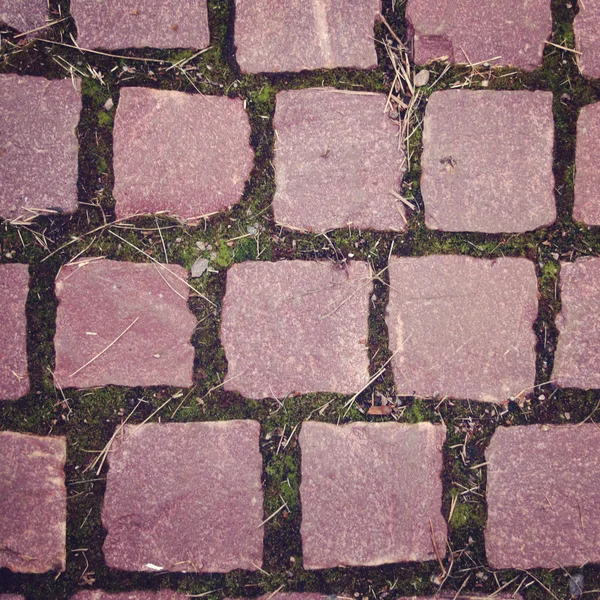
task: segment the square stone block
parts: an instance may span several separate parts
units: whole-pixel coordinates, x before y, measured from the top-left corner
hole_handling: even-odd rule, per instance
[[[48,571],[64,571],[66,564],[66,492],[64,472],[66,456],[66,437],[46,437],[3,431],[0,434],[0,529],[0,568],[6,567],[16,573],[44,573]]]
[[[165,211],[180,218],[190,220],[228,209],[240,200],[253,165],[253,152],[250,146],[250,124],[241,99],[221,97],[139,87],[122,88],[116,113],[114,131],[114,163],[115,183],[113,193],[116,203],[117,218]]]
[[[9,74],[2,74],[0,78],[0,175],[2,182],[0,189],[0,218],[10,219],[27,218],[47,212],[73,212],[77,209],[78,141],[76,133],[82,105],[79,79],[48,80],[44,78]]]
[[[579,117],[577,127],[576,160],[575,189],[575,198],[573,212],[573,218],[586,224],[595,226],[600,225],[600,195],[598,191],[600,187],[600,158],[597,150],[600,144],[600,102],[582,108]]]
[[[251,398],[281,397],[314,392],[333,392],[351,394],[360,391],[369,380],[368,333],[369,298],[372,291],[371,274],[367,263],[353,262],[342,267],[329,262],[284,261],[275,263],[261,262],[246,262],[235,265],[228,270],[222,313],[221,338],[229,365],[224,388]]]
[[[234,41],[237,48],[237,61],[243,73],[299,71],[313,69],[344,67],[359,69],[377,68],[377,58],[374,39],[374,26],[381,13],[381,0],[235,0],[236,12]]]
[[[22,33],[28,32],[46,25],[48,14],[48,0],[0,0],[0,23],[8,26]],[[42,35],[43,32],[34,32],[38,35]]]
[[[190,340],[198,321],[188,307],[187,271],[178,265],[159,266],[151,263],[136,263],[97,259],[87,259],[74,264],[63,266],[56,280],[56,294],[59,301],[55,336],[56,366],[54,375],[57,386],[84,388],[109,385],[132,386],[175,386],[190,387],[193,383],[193,365],[195,352]]]
[[[585,76],[595,78],[600,77],[600,4],[595,0],[578,3],[579,10],[574,20],[575,46],[577,51],[582,52],[578,59],[581,71]]]
[[[448,90],[432,94],[427,105],[424,122],[421,189],[425,208],[425,221],[428,227],[445,231],[467,231],[492,233],[529,231],[552,224],[556,217],[553,166],[554,139],[553,100],[551,92]]]
[[[404,171],[404,158],[398,147],[398,127],[384,111],[387,96],[380,94],[360,94],[342,93],[330,88],[284,91],[277,94],[276,109],[273,123],[276,137],[274,159],[276,186],[273,208],[276,222],[282,225],[314,232],[321,232],[351,226],[358,229],[374,229],[400,231],[405,228],[404,208],[391,192],[399,189]]]
[[[82,48],[95,48],[116,49],[149,47],[156,48],[187,48],[200,49],[208,47],[210,40],[206,0],[136,0],[71,0],[71,13],[76,22],[78,34],[77,41]]]
[[[600,306],[600,258],[584,258],[572,263],[561,264],[560,281],[562,308],[556,319],[556,325],[559,331],[559,336],[551,380],[561,387],[580,388],[600,388],[600,315],[598,307]]]
[[[485,535],[486,555],[493,569],[520,569],[568,567],[600,562],[600,430],[594,422],[575,426],[532,425],[497,428],[485,453],[487,465],[487,497],[488,517]]]
[[[2,264],[0,268],[0,303],[2,307],[0,314],[0,400],[16,399],[28,393],[30,389],[30,384],[28,370],[26,341],[27,332],[26,304],[29,288],[29,277],[28,264]]]
[[[508,65],[525,70],[534,70],[542,65],[542,58],[546,40],[550,39],[552,32],[551,0],[449,0],[408,0],[406,11],[409,36],[412,40],[414,59],[418,65],[434,59],[446,59],[453,63],[478,63],[487,61],[494,66]]]
[[[390,349],[394,354],[392,366],[398,394],[428,397],[449,396],[454,398],[496,402],[507,402],[510,397],[531,390],[535,383],[536,365],[534,323],[537,317],[537,281],[533,263],[523,258],[503,258],[495,260],[476,259],[464,256],[435,255],[415,258],[393,258],[390,265],[390,296],[386,319],[390,340]]]
[[[118,593],[111,593],[100,590],[87,590],[76,593],[70,600],[187,600],[190,596],[169,590],[162,590],[157,592],[147,591],[138,591]]]
[[[236,569],[257,570],[262,566],[263,546],[263,526],[262,458],[259,451],[260,423],[253,421],[225,421],[221,422],[126,425],[123,434],[116,437],[108,456],[109,470],[101,521],[108,532],[103,549],[108,567],[130,571],[228,572]]]
[[[385,423],[352,423],[341,426],[310,421],[303,423],[299,438],[301,450],[302,477],[300,491],[302,510],[301,530],[304,569],[336,568],[342,566],[373,566],[400,562],[436,560],[432,537],[433,530],[439,555],[445,557],[447,527],[442,515],[442,448],[446,435],[445,427],[429,423],[409,424]]]

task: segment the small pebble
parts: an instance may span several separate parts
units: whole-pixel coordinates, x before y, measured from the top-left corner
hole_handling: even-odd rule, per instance
[[[198,258],[192,266],[191,271],[191,277],[196,278],[202,276],[208,268],[209,262],[206,258]]]
[[[105,102],[104,107],[105,111],[109,111],[113,108],[114,104],[114,103],[111,97]]]
[[[421,87],[425,86],[429,82],[430,76],[430,71],[426,69],[423,69],[416,74],[414,78],[414,83],[415,87]]]

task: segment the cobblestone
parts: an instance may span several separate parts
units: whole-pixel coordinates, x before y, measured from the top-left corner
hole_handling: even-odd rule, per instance
[[[241,99],[235,99],[137,87],[122,89],[115,119],[114,136],[114,161],[115,183],[113,192],[118,218],[139,214],[165,211],[182,218],[194,221],[203,216],[228,209],[240,200],[253,164],[253,153],[249,143],[250,125]]]
[[[574,219],[589,225],[600,225],[600,199],[598,192],[600,185],[600,161],[598,157],[597,149],[600,143],[600,102],[582,108],[579,118],[577,128],[575,195],[573,214]]]
[[[76,133],[82,104],[79,81],[75,79],[53,80],[37,77],[4,74],[0,76],[0,166],[3,184],[0,188],[0,217],[7,219],[27,219],[39,213],[52,212],[72,212],[77,208],[78,144]]]
[[[421,184],[427,227],[447,231],[471,231],[492,233],[509,232],[525,232],[553,223],[556,217],[553,168],[554,127],[552,108],[552,94],[548,92],[448,90],[432,94],[426,109],[423,133],[422,177]]]
[[[131,571],[228,572],[236,569],[257,570],[262,566],[263,544],[263,497],[261,480],[262,460],[259,450],[260,424],[253,421],[224,421],[226,422],[126,425],[122,435],[115,438],[108,459],[110,467],[102,513],[102,522],[108,533],[103,547],[106,564],[112,568]]]
[[[371,95],[340,93],[336,89],[316,89],[285,91],[278,94],[273,126],[276,134],[275,158],[276,190],[273,206],[275,220],[282,225],[317,232],[350,226],[359,229],[372,229],[402,231],[405,227],[404,207],[390,192],[399,190],[405,162],[398,149],[397,126],[384,112],[386,97],[382,94]]]
[[[510,397],[532,389],[535,383],[536,363],[535,353],[536,337],[532,327],[537,315],[537,287],[534,266],[530,261],[518,258],[501,258],[493,261],[460,256],[430,256],[415,258],[393,258],[390,267],[390,297],[386,319],[390,337],[390,350],[395,353],[392,362],[395,384],[399,394],[429,397],[448,396],[455,398],[505,403]]]
[[[5,567],[16,573],[43,573],[49,571],[64,571],[66,566],[66,491],[64,477],[64,468],[66,457],[66,439],[62,437],[43,437],[1,430],[0,435],[0,533],[0,568]]]
[[[373,566],[398,562],[434,560],[436,555],[432,539],[432,530],[441,556],[445,556],[447,527],[441,513],[442,487],[440,476],[442,468],[442,448],[446,435],[445,428],[427,423],[413,425],[390,423],[353,423],[340,426],[325,423],[304,422],[299,438],[302,456],[302,482],[300,488],[302,511],[301,529],[304,564],[305,569],[322,569],[343,566]]]
[[[369,381],[368,336],[368,306],[372,285],[368,265],[360,262],[349,263],[343,269],[328,262],[283,261],[275,263],[248,262],[236,265],[228,270],[226,292],[223,302],[221,338],[229,366],[224,389],[238,392],[250,398],[284,397],[288,395],[315,392],[355,393]]]
[[[597,542],[600,537],[600,432],[594,422],[576,426],[532,425],[497,429],[486,452],[487,472],[487,496],[488,516],[485,534],[486,552],[489,563],[495,569],[528,569],[540,567],[553,569],[557,563],[562,567],[577,566],[600,561],[600,549]]]
[[[558,386],[581,388],[600,388],[600,316],[597,309],[600,304],[600,258],[584,258],[572,263],[563,263],[561,267],[560,280],[562,307],[556,321],[559,334],[552,379]]]
[[[30,388],[27,360],[27,350],[26,343],[27,331],[26,304],[29,288],[29,275],[28,266],[23,264],[2,264],[0,268],[0,303],[2,307],[0,314],[0,330],[2,334],[2,342],[0,346],[0,400],[16,399],[29,392]]]
[[[59,301],[55,339],[56,358],[55,381],[62,388],[74,387],[83,388],[107,385],[136,386],[150,386],[167,385],[187,387],[192,386],[194,349],[190,341],[197,320],[187,307],[188,294],[187,271],[178,265],[162,265],[133,263],[99,259],[63,266],[56,282],[56,294]]]

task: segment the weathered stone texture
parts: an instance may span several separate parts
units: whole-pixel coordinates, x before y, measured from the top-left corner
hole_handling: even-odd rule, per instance
[[[519,258],[506,258],[486,260],[467,257],[434,255],[420,258],[393,258],[390,265],[390,297],[386,319],[392,352],[397,352],[392,360],[394,378],[398,394],[429,397],[442,396],[483,401],[504,402],[514,395],[529,391],[535,383],[536,363],[535,349],[536,337],[532,327],[537,315],[537,283],[533,262]]]
[[[243,73],[298,71],[312,69],[343,67],[363,69],[376,68],[377,62],[374,39],[374,26],[379,17],[381,9],[381,0],[236,0],[235,41],[238,63]]]
[[[72,597],[71,600],[185,600],[190,597],[186,594],[182,594],[169,590],[162,590],[157,592],[147,591],[140,591],[117,593],[111,593],[100,590],[87,590],[79,592]]]
[[[0,175],[2,182],[0,189],[0,218],[11,219],[30,217],[45,210],[71,212],[77,208],[78,144],[76,132],[82,105],[79,80],[48,80],[44,78],[6,74],[0,76]]]
[[[283,261],[274,263],[250,262],[236,264],[228,270],[225,296],[223,301],[221,337],[229,365],[225,389],[238,392],[250,398],[283,397],[287,395],[317,392],[356,393],[369,381],[368,336],[369,297],[373,288],[368,264],[359,262],[351,262],[342,268],[329,262]]]
[[[561,299],[561,310],[556,319],[559,336],[551,380],[561,387],[585,388],[600,388],[600,258],[584,258],[572,263],[562,263],[560,275]]]
[[[580,67],[582,72],[585,76],[596,78],[600,77],[600,2],[597,0],[589,0],[585,2],[579,2],[579,11],[574,20],[575,46],[577,51],[582,53],[578,58]]]
[[[48,4],[47,0],[0,0],[0,24],[4,24],[22,33],[31,31],[38,28],[45,26],[48,18]],[[34,32],[38,35],[43,35],[43,32]]]
[[[178,265],[163,265],[92,259],[64,266],[57,277],[56,294],[59,301],[55,339],[56,362],[55,379],[61,388],[74,387],[83,388],[109,385],[134,386],[150,386],[167,385],[187,387],[192,385],[194,353],[190,340],[197,322],[187,305],[188,296],[187,271]]]
[[[583,107],[579,116],[577,127],[576,160],[575,191],[575,199],[573,211],[573,216],[575,220],[583,222],[589,225],[600,225],[600,157],[597,150],[600,145],[600,103]]]
[[[122,89],[116,113],[114,131],[114,160],[116,213],[119,218],[140,214],[165,211],[182,218],[191,220],[229,208],[240,200],[253,164],[253,152],[249,144],[250,124],[241,99],[236,99],[138,87]]]
[[[561,567],[577,566],[600,561],[600,455],[600,431],[594,423],[575,426],[530,425],[496,429],[485,455],[487,466],[487,498],[488,516],[485,534],[486,554],[493,569],[530,569],[539,567],[554,569],[558,563]]]
[[[28,393],[30,389],[28,369],[26,340],[27,334],[26,304],[29,288],[29,278],[28,265],[22,264],[2,264],[0,268],[0,304],[2,308],[0,312],[0,400],[16,399]]]
[[[64,571],[66,563],[66,490],[64,478],[64,468],[66,457],[66,437],[44,437],[4,431],[0,433],[0,520],[0,568],[5,567],[16,573],[43,573],[49,571]]]
[[[275,220],[282,225],[317,232],[350,226],[360,229],[401,230],[405,228],[404,207],[391,193],[399,189],[404,169],[404,159],[398,148],[398,127],[384,111],[387,96],[380,94],[349,94],[326,88],[279,92],[277,98],[274,126],[276,137],[274,163],[275,167],[276,189],[273,205]]]
[[[554,127],[551,92],[449,90],[433,93],[427,105],[424,122],[421,189],[425,208],[425,221],[428,227],[445,231],[508,232],[525,232],[553,223],[556,217],[553,170]]]
[[[134,571],[227,572],[237,569],[257,570],[262,566],[263,544],[263,527],[262,459],[259,449],[260,425],[254,421],[225,421],[221,422],[127,425],[122,435],[116,437],[108,457],[109,469],[101,520],[108,533],[103,547],[106,564],[112,568]]]
[[[202,49],[209,45],[209,30],[206,0],[146,0],[142,3],[137,0],[71,0],[71,13],[75,20],[78,33],[77,42],[83,48],[94,48],[117,49],[146,47],[161,48],[187,48]]]
[[[477,63],[488,61],[495,66],[508,65],[531,71],[541,66],[545,42],[552,35],[552,17],[550,0],[443,0],[408,0],[406,12],[409,34],[412,39],[415,63],[422,64],[433,59],[445,58],[454,63]]]
[[[446,435],[444,426],[422,423],[413,425],[390,423],[353,423],[340,426],[316,422],[304,422],[299,436],[302,458],[302,480],[300,490],[302,509],[301,529],[304,567],[308,569],[335,568],[339,566],[374,566],[396,562],[436,560],[432,537],[432,528],[440,556],[445,556],[447,527],[441,513],[442,493],[441,473],[443,460],[442,448]]]

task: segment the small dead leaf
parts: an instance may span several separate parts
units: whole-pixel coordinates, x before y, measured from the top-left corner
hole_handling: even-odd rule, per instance
[[[391,414],[393,410],[393,406],[388,406],[374,405],[376,406],[371,406],[368,411],[369,416],[370,415],[387,415]]]

